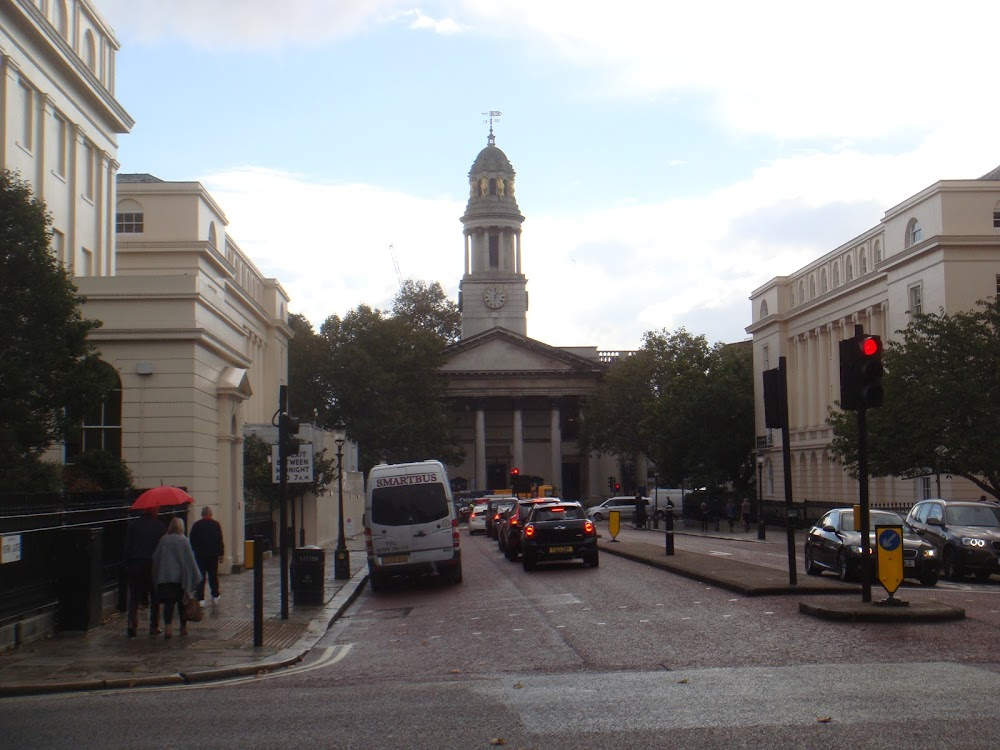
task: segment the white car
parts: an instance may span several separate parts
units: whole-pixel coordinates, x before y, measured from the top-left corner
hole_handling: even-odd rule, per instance
[[[479,533],[486,534],[486,520],[488,512],[488,505],[484,503],[482,504],[475,504],[468,519],[468,527],[470,536]]]
[[[617,496],[608,499],[598,505],[588,508],[586,512],[588,516],[595,521],[607,520],[611,511],[618,511],[622,514],[620,521],[631,522],[636,506],[636,496]],[[649,497],[643,497],[647,507],[647,513],[651,513],[651,502]]]

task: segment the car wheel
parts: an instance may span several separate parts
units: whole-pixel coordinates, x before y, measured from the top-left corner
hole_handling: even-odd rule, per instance
[[[935,586],[939,579],[939,574],[936,570],[932,572],[926,573],[919,577],[919,581],[922,586],[928,587]]]
[[[981,570],[974,573],[974,574],[977,581],[985,581],[989,580],[991,573],[989,570]]]
[[[603,520],[603,516],[602,514],[598,512],[593,514],[593,520],[596,521],[601,521]]]
[[[525,571],[529,572],[534,570],[536,566],[536,560],[534,554],[526,551],[522,555],[522,566]]]
[[[509,561],[514,562],[517,558],[517,554],[511,549],[509,545],[505,549],[505,556]]]
[[[837,556],[837,567],[838,575],[841,581],[850,581],[853,577],[853,573],[846,553],[842,549]]]
[[[813,551],[811,547],[807,546],[804,553],[805,559],[805,568],[807,575],[811,575],[816,576],[822,574],[822,569],[816,565],[813,556]]]
[[[596,549],[593,553],[591,553],[586,562],[593,568],[599,567],[599,553]]]
[[[964,572],[958,562],[956,553],[953,549],[949,548],[944,550],[942,561],[942,567],[943,575],[947,578],[954,581],[960,581],[964,576]]]

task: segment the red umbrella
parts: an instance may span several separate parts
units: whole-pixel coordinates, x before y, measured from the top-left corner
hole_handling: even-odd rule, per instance
[[[193,498],[182,489],[172,486],[159,486],[142,493],[131,506],[132,509],[158,508],[162,506],[169,506],[193,503]]]

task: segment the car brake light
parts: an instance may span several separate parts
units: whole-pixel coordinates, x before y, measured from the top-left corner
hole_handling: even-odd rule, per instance
[[[512,517],[510,520],[509,524],[512,526],[517,526],[518,524],[518,520],[516,517]]]
[[[565,512],[565,508],[561,507],[553,507],[549,509],[549,512],[559,513],[560,512]]]
[[[533,537],[535,531],[533,525],[530,524],[524,527],[524,535],[529,538]]]
[[[586,535],[593,535],[595,532],[595,527],[592,521],[588,520],[585,523],[584,531]]]

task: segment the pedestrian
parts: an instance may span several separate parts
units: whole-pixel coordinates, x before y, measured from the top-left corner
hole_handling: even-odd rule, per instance
[[[701,520],[701,532],[709,532],[709,513],[708,506],[706,501],[702,501],[700,506]]]
[[[642,497],[640,492],[637,490],[635,500],[635,524],[636,528],[645,528],[647,520],[646,505],[646,500]]]
[[[726,502],[725,511],[729,526],[729,531],[734,532],[734,525],[737,513],[735,502],[732,497],[729,497]]]
[[[744,526],[744,531],[749,532],[750,530],[751,505],[748,497],[743,497],[741,509]]]
[[[178,610],[181,636],[187,635],[187,624],[184,608],[185,597],[193,596],[199,580],[198,565],[188,539],[185,535],[183,521],[178,517],[173,517],[169,523],[166,534],[160,539],[153,557],[153,574],[158,598],[163,606],[164,638],[170,638],[172,634],[172,618],[175,604]]]
[[[132,638],[137,635],[138,613],[141,601],[149,602],[149,635],[157,635],[161,632],[159,624],[159,609],[153,583],[153,557],[159,541],[166,531],[166,526],[157,516],[158,508],[148,508],[137,518],[130,521],[127,528],[124,555],[128,587],[127,637]]]
[[[195,556],[201,576],[201,580],[197,587],[196,596],[201,606],[205,606],[205,597],[206,579],[210,589],[212,604],[217,604],[220,597],[220,591],[218,575],[218,567],[224,558],[224,540],[220,523],[214,519],[211,507],[206,505],[201,512],[201,518],[192,525],[189,536],[190,544]]]

